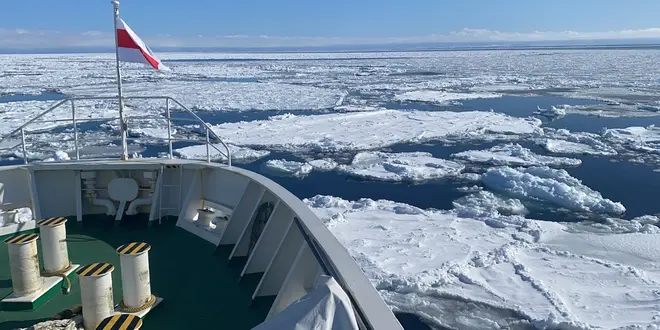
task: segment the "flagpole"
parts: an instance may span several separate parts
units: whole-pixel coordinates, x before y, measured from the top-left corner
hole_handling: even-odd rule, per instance
[[[118,88],[119,110],[120,129],[121,137],[122,152],[121,159],[126,160],[128,159],[127,140],[127,133],[126,131],[127,125],[125,121],[123,112],[124,108],[122,92],[122,83],[120,67],[119,54],[119,50],[117,30],[117,21],[119,18],[119,1],[111,1],[113,6],[114,16],[115,46],[116,52],[116,62],[117,82]]]

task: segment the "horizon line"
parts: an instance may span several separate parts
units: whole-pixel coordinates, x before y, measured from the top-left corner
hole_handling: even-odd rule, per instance
[[[465,51],[514,50],[576,50],[581,49],[585,50],[612,49],[660,49],[660,38],[635,38],[633,39],[592,39],[568,40],[517,41],[443,42],[357,44],[317,46],[190,46],[151,47],[154,51],[162,53],[185,52],[226,52],[271,53],[308,52],[312,53],[325,52],[389,52],[424,51]],[[87,46],[44,47],[36,48],[4,48],[0,46],[0,54],[50,54],[63,53],[67,54],[80,53],[114,53],[115,47]]]

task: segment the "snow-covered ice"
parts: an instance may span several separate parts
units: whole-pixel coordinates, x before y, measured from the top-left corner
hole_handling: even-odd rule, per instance
[[[555,153],[574,154],[599,155],[607,156],[612,155],[616,155],[616,151],[612,152],[608,151],[598,150],[591,146],[586,144],[562,140],[550,139],[545,139],[540,143],[547,151]]]
[[[232,145],[230,143],[229,147],[231,154],[232,161],[243,162],[251,162],[269,155],[271,151],[263,150],[257,150],[245,147]],[[193,145],[173,150],[173,153],[184,159],[200,159],[205,160],[207,157],[207,151],[205,143],[198,145]],[[210,158],[215,161],[225,161],[226,159],[225,155],[226,151],[222,144],[213,144],[214,147],[209,147]]]
[[[528,211],[521,201],[517,199],[498,196],[491,192],[483,190],[460,198],[454,201],[453,204],[454,208],[459,216],[464,217],[479,217],[488,216],[497,217],[500,215],[512,215],[516,214],[521,215],[525,215]]]
[[[587,132],[572,132],[566,129],[560,129],[544,128],[544,138],[538,139],[537,143],[548,151],[553,153],[576,154],[581,154],[607,156],[613,156],[618,154],[615,148],[605,139],[601,135]]]
[[[334,170],[338,165],[338,163],[332,159],[328,158],[324,158],[326,159],[318,159],[307,162],[308,164],[312,166],[314,170],[323,172],[330,171]]]
[[[383,200],[361,199],[357,201],[347,201],[339,198],[321,195],[304,200],[326,224],[357,261],[388,304],[397,311],[416,313],[434,324],[459,329],[510,328],[571,329],[614,328],[638,326],[642,328],[656,324],[658,286],[660,282],[660,240],[657,235],[640,233],[604,234],[600,231],[592,232],[588,226],[576,227],[570,223],[555,223],[526,219],[519,216],[498,216],[477,210],[474,217],[459,217],[455,211],[424,210],[409,205]],[[509,205],[517,208],[515,202]]]
[[[340,90],[269,82],[262,83],[254,82],[217,82],[200,80],[202,81],[177,81],[173,82],[163,81],[132,83],[127,83],[123,85],[125,95],[137,96],[168,95],[176,99],[190,109],[211,111],[228,110],[310,110],[330,108],[334,107],[343,94]],[[81,86],[73,88],[63,89],[65,93],[76,96],[113,96],[115,92],[107,86]],[[156,102],[144,102],[153,107],[164,107],[164,102],[160,100]]]
[[[502,96],[501,94],[487,93],[466,93],[442,91],[430,90],[420,90],[416,91],[410,91],[395,96],[395,99],[399,101],[413,101],[428,102],[443,105],[447,105],[454,104],[458,101],[463,100],[489,98],[498,98]]]
[[[452,155],[455,158],[475,163],[495,165],[524,166],[550,166],[554,167],[571,166],[577,166],[581,164],[580,159],[539,155],[524,147],[518,144],[511,144],[500,145],[484,150],[472,150],[456,153]]]
[[[31,208],[27,207],[23,207],[21,208],[0,212],[0,227],[7,226],[7,225],[24,223],[33,219],[32,212]]]
[[[286,160],[268,160],[265,164],[266,168],[271,171],[282,174],[297,177],[302,177],[312,172],[313,168],[310,164],[303,162],[294,161]]]
[[[536,200],[557,205],[574,211],[621,214],[625,212],[625,208],[622,204],[605,198],[599,193],[582,184],[580,180],[573,177],[563,169],[554,169],[546,166],[542,167],[519,168],[503,167],[491,168],[482,175],[482,182],[491,189],[505,193],[513,197]]]
[[[430,153],[422,152],[394,153],[375,152],[359,152],[353,159],[350,165],[340,165],[336,168],[341,172],[357,177],[376,180],[391,181],[400,181],[413,182],[437,179],[445,177],[457,175],[466,167],[460,163],[433,157]]]
[[[291,115],[272,117],[268,120],[260,120],[247,122],[227,123],[213,126],[215,133],[234,144],[248,146],[260,146],[293,151],[317,151],[321,152],[377,149],[397,143],[415,143],[444,138],[463,139],[493,139],[525,135],[537,135],[542,133],[540,120],[533,118],[517,118],[493,112],[437,112],[383,110],[367,112],[331,114],[309,116],[299,116]]]
[[[552,118],[558,118],[562,117],[566,115],[566,111],[564,108],[552,106],[551,107],[547,109],[541,108],[537,106],[537,110],[533,113],[537,114]]]
[[[640,150],[655,151],[660,152],[660,127],[656,127],[654,124],[647,127],[631,127],[615,129],[606,129],[603,133],[603,137],[612,141],[628,144]]]

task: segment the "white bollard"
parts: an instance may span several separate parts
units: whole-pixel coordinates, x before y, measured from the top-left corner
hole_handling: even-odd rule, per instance
[[[38,252],[36,241],[39,236],[33,232],[28,234],[21,234],[3,240],[8,246],[10,268],[14,297],[22,297],[31,295],[37,292],[41,289],[43,281],[40,275]]]
[[[85,330],[95,330],[97,324],[98,324],[106,318],[114,314],[114,308],[112,282],[112,272],[114,268],[110,263],[93,263],[79,268],[76,272],[79,276],[81,292],[83,322]]]
[[[138,309],[145,309],[154,303],[151,292],[148,252],[151,248],[149,244],[142,242],[133,242],[120,246],[116,251],[120,256],[123,299],[120,305],[120,310],[127,312],[131,312]]]
[[[64,271],[70,267],[70,264],[66,240],[66,228],[65,224],[68,219],[61,217],[53,217],[38,222],[39,228],[41,235],[41,242],[43,257],[44,269],[46,274],[52,274]]]

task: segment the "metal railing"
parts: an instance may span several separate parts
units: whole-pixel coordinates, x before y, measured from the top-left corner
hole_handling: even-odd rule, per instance
[[[155,119],[167,119],[167,139],[159,138],[127,138],[127,140],[157,140],[159,141],[166,140],[168,145],[168,156],[173,159],[173,142],[205,142],[206,146],[206,158],[207,162],[211,162],[210,148],[214,149],[227,159],[227,164],[231,167],[231,153],[228,146],[199,116],[172,97],[166,96],[132,96],[128,97],[123,97],[122,100],[165,100],[166,117],[158,116],[125,116],[126,122],[130,119],[134,120]],[[75,159],[80,161],[80,148],[78,136],[78,125],[82,122],[93,122],[119,120],[119,117],[101,118],[89,118],[83,119],[77,118],[76,102],[97,100],[118,101],[118,97],[76,97],[64,99],[60,101],[14,130],[0,139],[0,145],[7,142],[12,138],[20,137],[20,142],[14,145],[1,149],[15,149],[20,146],[24,163],[28,164],[28,158],[26,140],[26,135],[40,133],[48,130],[40,129],[42,130],[28,131],[26,127],[37,122],[42,123],[54,123],[71,122],[73,129],[73,137],[75,152]],[[173,120],[194,122],[203,125],[205,136],[205,140],[186,139],[174,138],[172,132],[172,112],[170,107],[171,103],[177,105],[186,113],[192,116],[192,119],[182,118],[176,118]],[[46,115],[58,109],[68,103],[71,105],[71,118],[62,118],[46,120],[39,120]],[[108,137],[110,138],[88,139],[84,141],[116,141],[117,137]],[[212,143],[212,139],[221,144],[225,148],[225,153]],[[59,142],[67,142],[72,140],[62,140]]]

